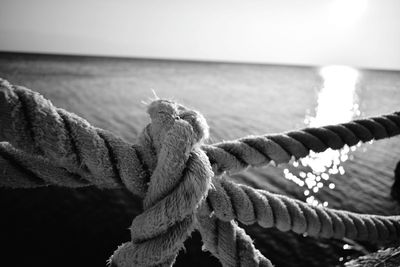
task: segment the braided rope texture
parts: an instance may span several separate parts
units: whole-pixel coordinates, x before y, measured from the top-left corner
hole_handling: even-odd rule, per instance
[[[134,219],[131,226],[131,241],[123,244],[116,250],[110,260],[111,266],[171,266],[187,237],[196,229],[201,233],[205,249],[219,259],[223,266],[272,266],[271,262],[256,249],[251,239],[237,223],[250,224],[256,223],[265,228],[274,227],[280,230],[329,238],[347,238],[370,241],[398,239],[400,235],[400,216],[366,215],[312,206],[303,202],[231,182],[228,174],[242,170],[250,166],[262,166],[272,161],[278,164],[288,162],[293,157],[297,158],[305,157],[310,151],[321,152],[329,148],[339,149],[345,146],[400,135],[400,113],[359,120],[343,124],[312,128],[271,135],[245,137],[237,140],[209,145],[203,144],[208,136],[208,125],[200,113],[168,100],[156,100],[147,107],[152,122],[146,126],[133,145],[108,132],[92,126],[85,120],[74,114],[53,106],[51,102],[39,94],[21,86],[15,86],[0,78],[0,187],[29,188],[51,185],[78,187],[94,185],[101,188],[115,188],[124,187],[143,200],[143,212]]]

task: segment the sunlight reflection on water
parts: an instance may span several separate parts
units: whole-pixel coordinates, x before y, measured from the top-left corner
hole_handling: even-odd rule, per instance
[[[318,94],[317,106],[315,110],[315,116],[306,116],[304,123],[309,127],[318,127],[326,125],[342,123],[350,121],[356,116],[360,115],[359,107],[357,103],[356,87],[359,75],[359,73],[356,69],[345,66],[328,66],[322,68],[319,73],[323,79],[323,85]],[[329,149],[321,153],[312,152],[306,157],[297,161],[293,162],[293,167],[297,168],[293,172],[287,168],[283,171],[286,178],[305,188],[304,193],[307,203],[314,205],[329,206],[327,201],[321,202],[318,198],[318,193],[326,184],[331,191],[335,188],[335,184],[329,181],[330,175],[343,175],[345,170],[341,163],[351,159],[350,151],[354,151],[359,144],[352,147],[345,146],[342,150],[335,150]],[[294,174],[295,171],[299,173]]]

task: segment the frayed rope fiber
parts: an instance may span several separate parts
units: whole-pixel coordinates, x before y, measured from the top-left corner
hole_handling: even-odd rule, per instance
[[[135,144],[131,144],[106,131],[92,126],[85,120],[76,115],[55,107],[41,95],[26,88],[12,85],[0,78],[0,186],[15,188],[29,188],[53,185],[72,187],[96,186],[100,188],[126,188],[134,195],[142,199],[144,211],[134,219],[130,228],[132,240],[119,246],[110,259],[111,266],[172,266],[184,242],[194,229],[201,233],[205,249],[219,259],[223,266],[272,266],[271,262],[256,249],[251,239],[237,223],[250,224],[256,223],[265,228],[275,227],[280,230],[329,238],[347,238],[370,241],[387,240],[398,240],[400,236],[400,216],[382,216],[361,214],[312,206],[301,201],[234,183],[229,178],[228,174],[242,170],[249,166],[262,166],[272,161],[276,163],[288,162],[293,157],[298,158],[305,157],[310,151],[321,152],[329,148],[339,149],[345,146],[389,137],[400,134],[400,113],[359,120],[343,124],[306,129],[273,135],[253,136],[211,145],[203,144],[208,136],[208,125],[201,114],[169,100],[156,100],[149,104],[147,110],[151,120],[139,136]]]

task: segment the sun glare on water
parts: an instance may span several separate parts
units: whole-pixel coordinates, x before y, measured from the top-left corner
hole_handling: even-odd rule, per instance
[[[309,127],[316,127],[347,122],[360,114],[359,108],[357,102],[356,87],[359,74],[357,70],[346,66],[328,66],[322,68],[319,73],[323,80],[323,85],[318,94],[317,106],[315,110],[315,116],[306,116],[304,122]],[[341,164],[351,158],[350,151],[354,151],[357,146],[351,147],[346,146],[340,150],[335,150],[329,149],[321,153],[316,153],[311,151],[310,155],[293,163],[296,168],[300,165],[302,170],[295,174],[291,172],[288,168],[284,169],[284,177],[305,188],[304,193],[307,203],[314,205],[328,206],[328,201],[320,202],[317,197],[318,193],[324,186],[328,186],[333,191],[336,185],[329,181],[330,175],[343,175],[346,171]]]

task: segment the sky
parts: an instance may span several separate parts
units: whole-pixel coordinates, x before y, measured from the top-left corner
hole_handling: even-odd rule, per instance
[[[88,55],[125,56],[130,57],[239,62],[308,65],[343,65],[366,68],[400,70],[400,0],[394,0],[260,0],[203,0],[199,1],[187,0],[142,0],[70,0],[66,1],[50,0],[0,0],[0,51],[12,51]]]

